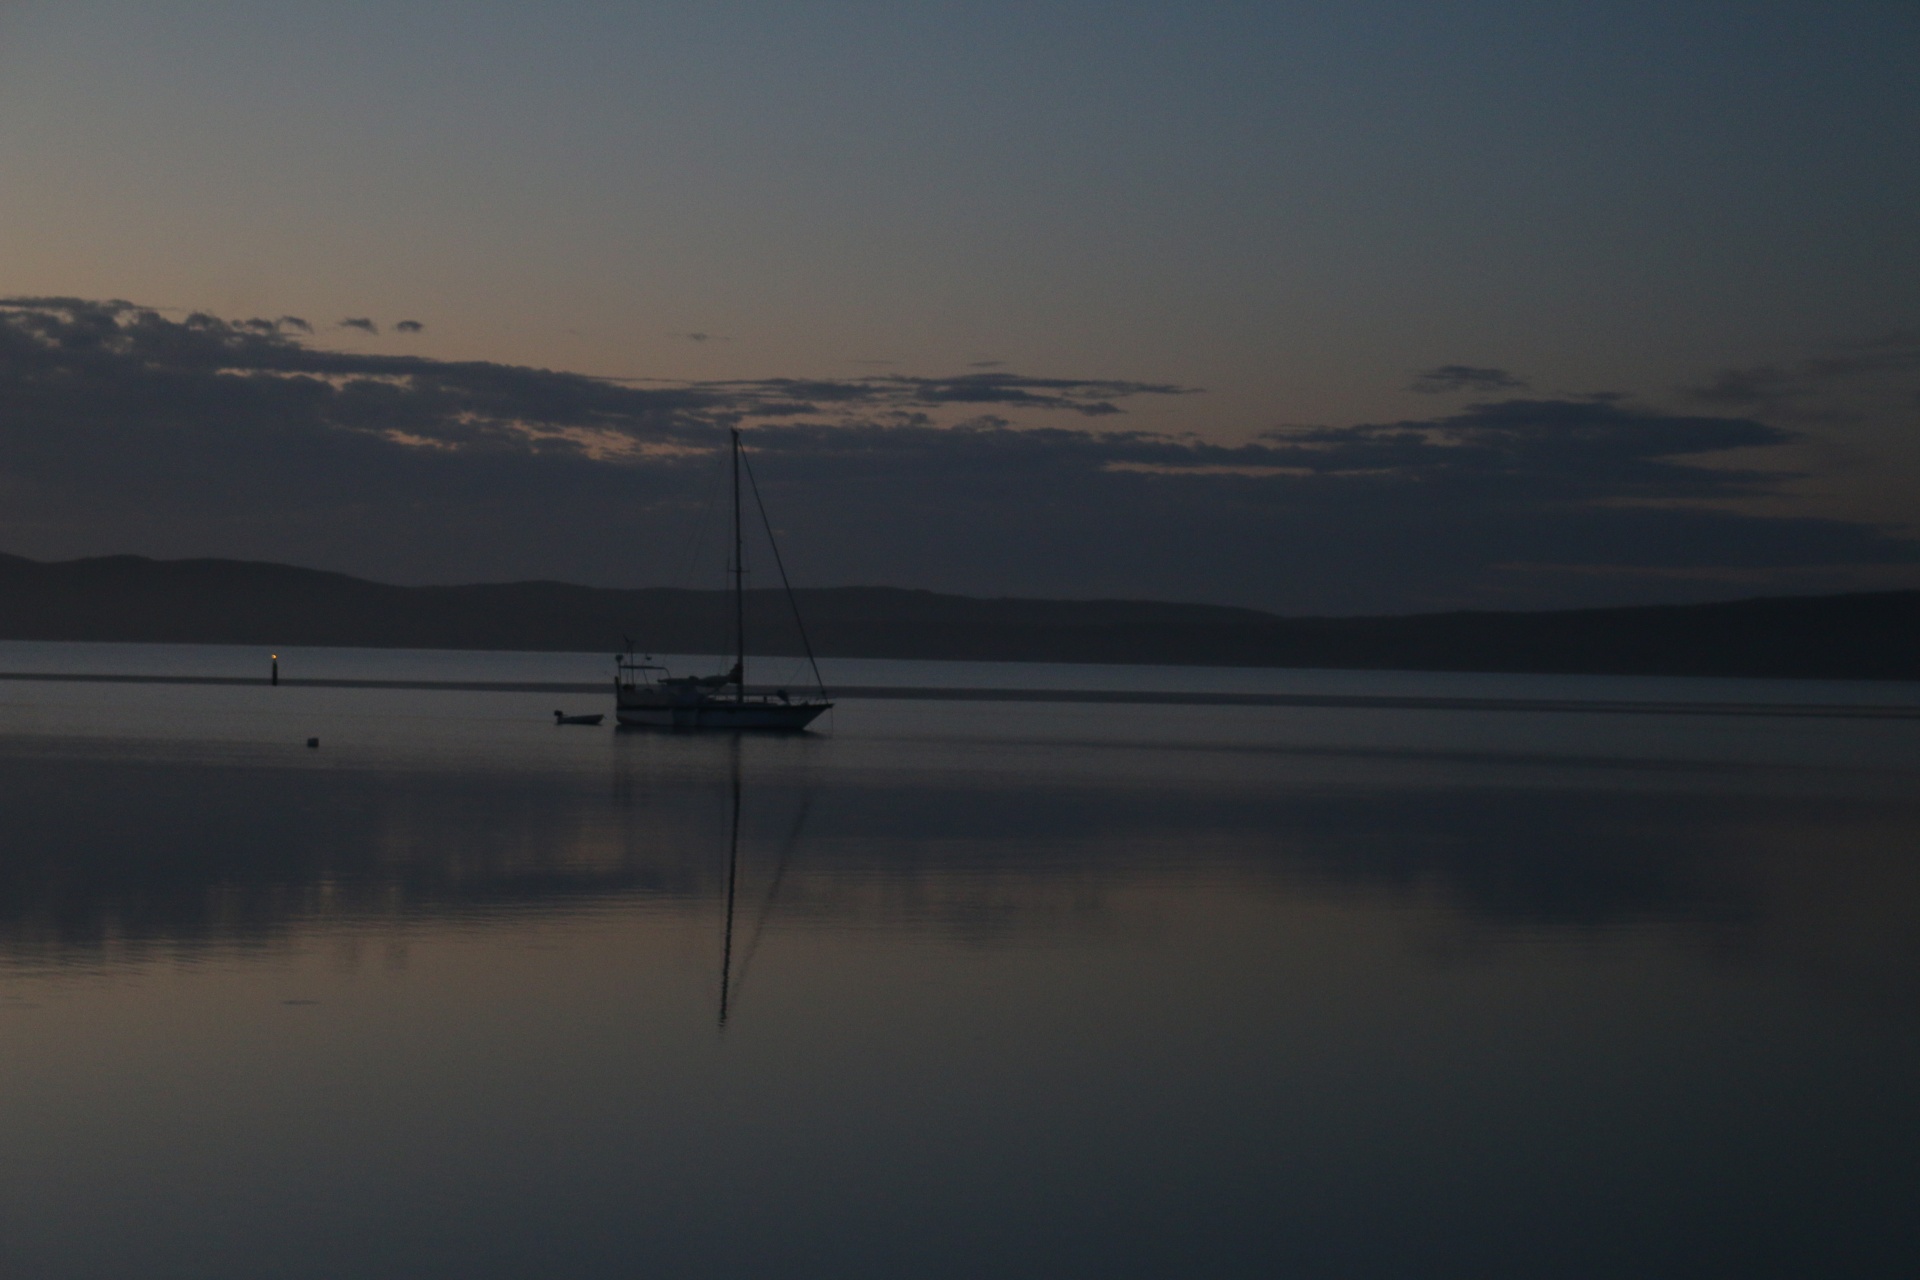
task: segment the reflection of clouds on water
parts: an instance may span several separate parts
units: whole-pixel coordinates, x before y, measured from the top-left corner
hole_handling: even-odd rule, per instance
[[[1001,778],[839,777],[816,785],[780,771],[748,782],[742,833],[742,909],[754,929],[893,929],[980,947],[1053,935],[1084,938],[1147,927],[1155,895],[1209,886],[1274,897],[1334,898],[1365,909],[1426,909],[1452,948],[1483,946],[1511,933],[1578,938],[1652,925],[1676,932],[1698,953],[1741,966],[1781,963],[1875,986],[1912,987],[1920,877],[1911,869],[1920,811],[1897,800],[1501,787],[1336,789],[1103,784],[1085,778],[1024,785]],[[0,838],[0,952],[17,962],[82,963],[270,945],[309,925],[375,926],[620,904],[669,911],[711,911],[725,888],[726,778],[619,772],[611,789],[587,775],[268,769],[73,758],[0,760],[10,819]]]
[[[662,831],[699,833],[699,815],[676,815],[688,806],[670,792],[650,798],[649,813],[669,822],[642,830],[622,829],[619,810],[583,803],[578,791],[547,778],[274,770],[91,760],[10,761],[1,766],[17,802],[0,843],[0,945],[16,955],[179,949],[266,942],[299,922],[400,920],[639,894],[666,900],[695,898],[706,892],[699,864],[655,855]]]
[[[1738,869],[1726,867],[1708,837],[1725,820],[1731,802],[1722,796],[1588,794],[1529,790],[1405,794],[1305,803],[1301,817],[1328,837],[1300,849],[1296,864],[1315,881],[1333,886],[1432,898],[1473,921],[1588,929],[1655,919],[1724,924],[1750,911]]]

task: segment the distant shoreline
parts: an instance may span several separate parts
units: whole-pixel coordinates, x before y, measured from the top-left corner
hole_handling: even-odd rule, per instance
[[[797,592],[815,654],[835,658],[1175,665],[1276,668],[1920,681],[1920,591],[1756,598],[1719,603],[1532,612],[1469,611],[1380,617],[1292,618],[1242,608],[1146,601],[983,599],[896,588],[842,587]],[[654,652],[715,652],[728,648],[730,605],[724,593],[661,588],[617,590],[544,582],[408,588],[276,564],[220,560],[159,561],[127,555],[49,564],[0,554],[0,639],[416,649],[611,652],[628,647]],[[748,592],[748,621],[757,654],[794,657],[804,650],[783,596],[773,591]]]

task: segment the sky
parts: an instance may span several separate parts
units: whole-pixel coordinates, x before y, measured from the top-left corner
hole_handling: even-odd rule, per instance
[[[209,0],[193,4],[0,1],[0,505],[0,552],[45,559],[119,553],[273,559],[408,583],[552,577],[603,585],[720,584],[709,554],[688,551],[727,427],[743,427],[797,577],[813,586],[875,583],[984,594],[1185,599],[1308,614],[1614,604],[1920,585],[1920,75],[1920,7],[1909,3],[1532,2],[799,4]]]

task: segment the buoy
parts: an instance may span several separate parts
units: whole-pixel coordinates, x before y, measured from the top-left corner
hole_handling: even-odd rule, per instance
[[[321,743],[318,737],[311,737],[306,740],[306,746],[310,749],[317,749]]]

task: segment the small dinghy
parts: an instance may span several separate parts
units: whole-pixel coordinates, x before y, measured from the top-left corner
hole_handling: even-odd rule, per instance
[[[605,717],[601,714],[568,715],[557,709],[554,713],[556,725],[573,725],[596,726],[602,723]]]

